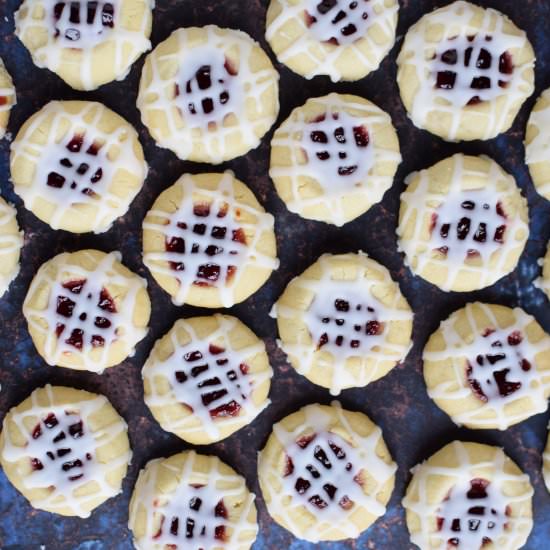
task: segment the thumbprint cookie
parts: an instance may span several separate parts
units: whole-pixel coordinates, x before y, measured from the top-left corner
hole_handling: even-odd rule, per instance
[[[534,51],[525,33],[503,14],[491,8],[485,8],[463,1],[457,1],[427,14],[408,30],[397,60],[398,67],[397,80],[403,102],[414,125],[449,141],[490,139],[510,128],[522,104],[534,92]]]
[[[402,195],[397,232],[399,250],[405,254],[405,261],[414,273],[445,291],[472,291],[491,285],[515,269],[529,234],[527,203],[513,177],[504,171],[496,162],[485,156],[476,157],[457,154],[439,162],[427,169],[412,173],[406,180],[407,188]]]
[[[533,318],[520,309],[476,302],[467,305],[442,322],[439,328],[430,338],[424,350],[424,376],[430,397],[450,416],[455,423],[475,429],[505,429],[535,414],[546,411],[550,394],[550,338]]]
[[[16,217],[16,212],[15,208],[0,197],[0,297],[6,292],[10,284],[17,275],[20,267],[20,252],[23,245],[23,232],[19,228]]]
[[[378,518],[384,514],[394,486],[396,467],[383,440],[381,430],[363,413],[345,410],[335,401],[331,406],[315,404],[306,406],[275,424],[265,447],[259,454],[258,467],[259,484],[269,513],[275,521],[290,531],[294,536],[313,542],[356,538]]]
[[[29,51],[35,64],[54,72],[73,88],[79,90],[93,90],[108,82],[124,79],[137,58],[151,47],[149,36],[151,32],[153,0],[25,0],[15,15],[16,34]]]
[[[397,283],[393,281],[388,270],[362,253],[339,255],[324,255],[304,272],[292,280],[274,306],[272,314],[276,317],[280,338],[279,344],[294,368],[312,382],[329,389],[331,394],[336,395],[346,388],[364,386],[384,376],[399,362],[404,358],[410,348],[413,314]]]
[[[399,8],[398,0],[271,0],[267,13],[266,38],[280,62],[309,80],[318,75],[328,75],[333,82],[342,81],[356,81],[377,69],[394,44]]]
[[[79,233],[90,232],[100,233],[108,230],[115,220],[126,213],[131,202],[141,189],[147,173],[147,167],[136,130],[121,117],[100,103],[84,101],[52,101],[28,119],[21,128],[11,146],[11,171],[15,190],[22,198],[27,208],[43,221],[53,228]]]
[[[14,86],[11,78],[4,65],[2,59],[0,59],[0,140],[4,137],[8,123],[10,112],[12,108],[16,103],[16,95]]]
[[[133,534],[135,547],[139,550],[192,549],[225,550],[249,550],[256,539],[258,528],[256,516],[255,497],[247,488],[244,478],[216,457],[198,454],[193,451],[185,451],[165,459],[151,460],[140,473],[131,499],[129,511],[129,527]]]
[[[145,393],[145,401],[153,415],[163,428],[196,445],[207,444],[221,440],[248,424],[269,404],[268,396],[272,372],[264,344],[252,331],[236,318],[217,314],[209,317],[199,317],[178,320],[169,332],[156,343],[142,371]]]
[[[391,187],[396,170],[401,160],[398,138],[389,115],[370,102],[360,97],[333,93],[327,96],[310,99],[302,106],[295,109],[287,120],[276,130],[271,145],[271,160],[270,175],[279,194],[289,209],[303,217],[322,221],[340,226],[362,214],[382,198],[386,190]]]
[[[7,477],[33,507],[66,516],[88,517],[96,507],[122,491],[121,486],[132,455],[127,434],[127,425],[104,396],[66,387],[47,385],[36,390],[26,399],[7,413],[0,436],[0,462]]]
[[[42,265],[32,281],[23,305],[23,312],[33,341],[39,353],[48,364],[100,373],[106,368],[116,365],[133,354],[135,345],[146,335],[150,312],[150,303],[146,288],[146,281],[123,266],[120,261],[121,255],[117,252],[106,253],[96,250],[82,250],[74,253],[61,253]]]
[[[209,25],[204,27],[179,28],[147,55],[141,78],[137,103],[143,122],[159,146],[172,150],[180,159],[217,164],[242,155],[259,145],[261,139],[274,123],[279,110],[278,93],[278,75],[269,58],[257,43],[244,32]]]
[[[158,284],[171,295],[174,304],[181,305],[185,303],[203,307],[229,307],[244,300],[261,287],[278,266],[273,216],[265,212],[251,191],[228,171],[224,173],[210,173],[195,175],[185,174],[159,196],[146,216],[143,225],[143,259]]]
[[[403,502],[406,512],[406,520],[412,542],[422,550],[441,550],[459,548],[470,550],[481,550],[487,548],[496,548],[504,550],[517,550],[523,547],[533,526],[532,511],[532,496],[534,492],[528,477],[500,448],[476,443],[454,441],[441,449],[424,462],[412,469],[413,475]]]
[[[549,244],[544,258],[539,259],[539,263],[542,267],[542,273],[540,277],[535,281],[535,285],[545,292],[545,293],[550,301],[550,242]]]

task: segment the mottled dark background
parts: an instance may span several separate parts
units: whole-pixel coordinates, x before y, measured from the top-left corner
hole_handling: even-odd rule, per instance
[[[395,59],[404,33],[420,16],[448,1],[401,0],[397,43],[378,71],[357,83],[333,84],[323,76],[307,82],[279,64],[281,105],[279,122],[309,97],[335,91],[363,95],[390,113],[398,130],[404,160],[391,191],[367,213],[341,229],[304,220],[286,210],[267,176],[270,133],[257,150],[224,165],[250,186],[268,211],[275,215],[281,266],[259,293],[230,310],[266,341],[275,373],[271,393],[272,405],[253,423],[219,444],[198,449],[206,453],[215,453],[246,476],[250,488],[258,495],[260,531],[254,550],[278,549],[306,550],[315,546],[298,540],[271,521],[261,497],[256,477],[256,452],[263,447],[273,423],[306,403],[331,401],[328,392],[296,374],[275,346],[276,326],[267,313],[288,282],[325,252],[365,251],[390,269],[415,311],[414,347],[405,361],[384,378],[364,388],[347,390],[339,397],[345,408],[363,411],[382,427],[387,444],[399,466],[396,487],[386,514],[356,541],[317,544],[321,550],[351,549],[406,550],[413,548],[408,538],[401,501],[411,467],[456,437],[499,445],[528,473],[535,488],[534,506],[535,526],[525,549],[546,550],[550,543],[550,498],[541,478],[541,452],[545,443],[548,414],[540,414],[504,432],[460,430],[428,399],[422,377],[420,354],[427,337],[449,313],[473,299],[523,306],[550,332],[550,313],[546,297],[531,283],[540,271],[535,260],[543,255],[550,232],[550,204],[536,194],[523,161],[523,138],[527,117],[537,95],[550,85],[550,0],[491,0],[478,3],[503,10],[527,33],[537,53],[536,94],[527,101],[509,133],[487,142],[452,145],[412,127],[397,94]],[[10,182],[8,167],[9,138],[0,142],[0,180],[2,195],[17,206],[19,222],[25,232],[21,273],[0,302],[0,416],[44,383],[63,384],[105,394],[128,422],[134,457],[122,494],[99,507],[89,519],[66,518],[34,510],[0,472],[0,549],[5,550],[40,549],[71,550],[132,549],[131,536],[127,528],[127,505],[138,472],[150,458],[165,456],[189,448],[186,443],[163,431],[153,420],[143,401],[140,369],[154,341],[167,331],[176,319],[208,312],[192,307],[175,308],[141,264],[140,223],[156,196],[185,171],[200,172],[210,167],[180,161],[170,152],[157,148],[140,122],[135,102],[143,58],[138,61],[124,82],[108,84],[89,94],[73,91],[52,73],[34,66],[26,50],[13,34],[13,16],[20,0],[0,0],[0,53],[15,81],[18,99],[9,126],[13,135],[30,115],[52,99],[89,99],[101,101],[133,123],[138,129],[151,170],[144,187],[126,215],[106,234],[78,236],[49,228],[24,209]],[[394,233],[399,199],[405,175],[459,151],[471,154],[488,154],[514,174],[530,205],[530,238],[517,270],[494,286],[471,294],[444,293],[411,275],[397,251]],[[122,251],[124,263],[149,280],[153,311],[150,334],[138,345],[136,356],[100,375],[47,366],[33,347],[20,308],[33,274],[44,261],[63,251],[73,251],[88,247]],[[156,0],[152,38],[154,47],[178,27],[213,23],[246,31],[267,48],[263,35],[267,0]]]

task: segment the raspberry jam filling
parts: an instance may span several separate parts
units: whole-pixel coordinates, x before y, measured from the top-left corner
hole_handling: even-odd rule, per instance
[[[108,2],[89,1],[85,2],[73,0],[69,2],[57,2],[54,6],[53,13],[56,38],[61,36],[65,39],[71,42],[77,42],[93,36],[101,35],[104,29],[110,29],[114,28],[114,16],[115,12],[113,4]]]
[[[70,325],[65,335],[65,342],[81,351],[87,337],[93,347],[105,346],[105,340],[100,331],[110,329],[112,325],[109,314],[117,313],[114,300],[106,289],[102,288],[98,296],[85,290],[87,279],[67,281],[62,284],[63,288],[69,291],[70,295],[58,295],[56,302],[56,314],[68,320],[67,323],[60,322],[56,323],[56,334],[59,339],[67,329],[66,324]],[[91,311],[80,311],[86,309]],[[93,323],[89,322],[93,319]]]
[[[33,471],[41,471],[45,469],[54,467],[54,463],[58,464],[60,469],[69,481],[76,481],[84,477],[84,469],[86,462],[92,460],[92,455],[87,451],[83,457],[77,458],[71,446],[78,443],[72,441],[82,438],[86,432],[83,422],[76,414],[66,410],[60,419],[54,412],[50,413],[35,426],[32,433],[32,439],[38,442],[42,439],[49,439],[50,443],[45,442],[45,449],[44,456],[31,458],[31,464]]]
[[[240,251],[240,247],[233,244],[246,245],[246,237],[243,228],[232,228],[220,221],[226,217],[228,209],[227,205],[220,207],[216,213],[212,211],[209,203],[195,203],[193,209],[195,221],[177,222],[177,227],[190,237],[186,239],[184,235],[165,238],[165,248],[167,252],[181,254],[199,255],[206,256],[204,263],[199,263],[195,275],[196,279],[193,284],[200,286],[214,286],[222,276],[228,283],[234,275],[238,268],[228,259],[232,256],[237,256]],[[170,261],[169,265],[173,271],[184,271],[186,267],[184,261]],[[220,262],[215,261],[219,258]]]
[[[173,373],[178,384],[190,386],[189,392],[200,394],[200,402],[208,411],[211,418],[228,417],[237,416],[242,407],[241,403],[248,398],[248,389],[243,382],[249,371],[249,367],[241,362],[237,367],[231,363],[225,349],[214,345],[210,343],[207,354],[198,350],[187,352],[183,357],[185,364],[185,370],[178,370]],[[193,408],[186,401],[185,406],[193,412]]]
[[[7,104],[8,102],[8,98],[5,96],[0,95],[0,106],[3,106]]]
[[[466,370],[467,381],[474,394],[483,402],[487,402],[492,398],[507,397],[522,389],[522,374],[530,371],[532,367],[531,362],[524,358],[520,347],[523,340],[523,335],[519,330],[515,330],[506,335],[494,335],[495,329],[487,329],[483,334],[485,346],[489,347],[490,351],[480,353],[475,357],[475,361],[469,361]]]
[[[46,182],[48,186],[57,189],[61,189],[66,186],[72,190],[90,196],[95,196],[96,194],[93,189],[94,184],[97,184],[103,178],[103,169],[98,161],[97,156],[102,145],[93,142],[89,145],[85,144],[83,135],[74,135],[66,145],[65,148],[68,152],[59,160],[57,169],[48,173]]]

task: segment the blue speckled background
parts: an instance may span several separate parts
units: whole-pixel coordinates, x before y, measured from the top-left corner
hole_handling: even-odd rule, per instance
[[[395,83],[395,60],[403,33],[422,15],[447,1],[401,0],[398,43],[377,72],[357,83],[332,84],[325,78],[306,81],[278,64],[281,75],[281,121],[307,98],[333,91],[355,93],[368,97],[391,114],[398,131],[404,160],[391,191],[365,215],[339,229],[304,220],[288,212],[275,193],[267,175],[270,133],[256,151],[219,167],[233,169],[239,178],[249,184],[265,207],[275,215],[281,267],[257,294],[231,310],[265,339],[275,372],[271,393],[272,405],[253,423],[225,441],[199,450],[215,453],[246,476],[250,488],[258,495],[260,533],[253,550],[361,549],[411,550],[400,502],[413,465],[456,437],[499,445],[526,471],[535,487],[534,508],[535,526],[525,548],[529,550],[547,550],[550,546],[550,498],[541,478],[541,454],[546,438],[547,413],[536,416],[504,432],[459,430],[427,397],[421,373],[420,351],[429,335],[448,314],[473,299],[523,306],[550,332],[550,303],[531,283],[540,271],[535,260],[543,254],[550,234],[550,204],[536,194],[523,161],[523,138],[527,117],[537,95],[550,85],[550,0],[491,0],[478,3],[505,11],[529,36],[537,53],[536,93],[525,105],[509,133],[485,143],[450,144],[414,128],[405,115]],[[144,188],[126,215],[106,234],[77,236],[61,231],[55,232],[24,209],[9,180],[8,163],[9,139],[0,142],[0,182],[2,195],[18,207],[18,219],[25,232],[22,271],[0,303],[0,417],[37,387],[49,382],[105,393],[128,422],[135,457],[121,494],[98,508],[89,519],[65,518],[32,509],[0,471],[0,548],[4,550],[75,550],[132,549],[131,537],[127,527],[127,506],[138,471],[150,458],[169,455],[190,446],[160,429],[144,406],[139,370],[154,341],[167,331],[177,318],[205,312],[195,307],[176,308],[148,275],[140,260],[140,223],[155,197],[183,172],[207,170],[207,166],[181,162],[172,153],[156,148],[139,120],[134,100],[143,59],[138,60],[125,82],[109,84],[92,93],[74,92],[53,74],[35,67],[21,43],[13,36],[13,14],[20,0],[0,0],[0,52],[17,86],[18,102],[9,124],[14,135],[25,119],[51,99],[87,98],[102,101],[137,126],[151,169]],[[362,249],[389,268],[416,312],[413,348],[405,362],[384,378],[364,388],[344,391],[340,399],[344,407],[365,412],[382,427],[386,442],[399,467],[396,486],[386,514],[357,540],[315,545],[299,541],[270,520],[260,495],[256,475],[256,451],[263,447],[273,423],[308,402],[330,402],[329,393],[296,374],[275,346],[276,324],[267,315],[272,304],[290,280],[325,252],[343,252]],[[495,286],[470,294],[443,293],[410,275],[396,249],[394,230],[404,176],[458,151],[490,155],[514,174],[530,205],[531,237],[517,269]],[[21,313],[21,305],[32,276],[42,263],[61,251],[92,247],[108,251],[120,248],[126,265],[148,278],[153,305],[150,334],[139,345],[135,356],[100,376],[47,366],[34,350]],[[152,40],[155,46],[178,27],[213,23],[245,30],[264,45],[263,24],[268,0],[156,0]]]

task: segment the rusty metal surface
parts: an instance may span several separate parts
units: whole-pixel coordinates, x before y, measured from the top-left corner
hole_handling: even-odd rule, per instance
[[[249,486],[258,496],[260,531],[254,550],[279,549],[306,550],[315,546],[295,539],[270,519],[260,495],[256,473],[256,454],[263,446],[274,422],[308,402],[330,402],[329,393],[296,374],[275,346],[276,326],[267,313],[287,283],[323,253],[364,250],[390,269],[415,311],[414,347],[404,362],[384,378],[364,388],[344,391],[340,399],[344,407],[365,412],[382,427],[386,441],[399,467],[396,486],[387,513],[356,541],[318,544],[316,549],[346,549],[407,550],[414,547],[409,541],[400,504],[413,465],[456,437],[499,445],[527,472],[534,485],[535,526],[525,549],[546,550],[550,539],[550,498],[541,478],[541,451],[545,443],[548,414],[540,414],[504,432],[459,430],[427,397],[421,373],[420,351],[428,336],[448,314],[474,298],[514,306],[522,306],[550,332],[550,303],[532,284],[539,270],[535,260],[543,254],[550,232],[550,204],[536,194],[523,161],[523,136],[528,114],[538,93],[550,85],[550,2],[543,0],[491,0],[477,3],[501,9],[528,33],[537,53],[537,92],[525,105],[509,133],[487,142],[452,145],[414,128],[406,116],[397,92],[395,59],[403,33],[423,14],[448,1],[401,0],[398,43],[378,71],[357,83],[331,84],[326,77],[307,82],[279,64],[281,107],[279,122],[309,97],[336,91],[363,95],[390,113],[398,130],[404,160],[391,191],[365,215],[339,229],[320,223],[306,221],[288,212],[276,194],[267,174],[270,132],[259,148],[218,168],[230,168],[251,187],[267,210],[275,215],[281,267],[257,294],[230,310],[266,341],[275,373],[271,393],[272,405],[253,423],[222,442],[198,450],[215,453],[245,476]],[[65,518],[34,510],[0,472],[0,546],[1,550],[46,549],[65,550],[132,549],[131,537],[126,525],[129,497],[139,469],[150,459],[190,448],[186,443],[163,431],[153,420],[143,401],[140,369],[154,341],[167,331],[176,319],[207,312],[196,307],[174,307],[141,264],[140,223],[155,197],[182,173],[209,170],[208,166],[179,161],[171,152],[157,148],[141,124],[135,102],[143,57],[135,64],[125,82],[108,84],[91,93],[74,92],[52,73],[33,66],[29,55],[13,33],[13,14],[20,0],[0,0],[0,52],[17,86],[18,102],[9,124],[14,135],[25,119],[51,99],[89,99],[101,101],[133,123],[138,129],[151,170],[144,187],[126,215],[106,234],[78,236],[49,228],[24,209],[9,180],[8,163],[9,139],[0,142],[0,182],[2,195],[18,207],[18,219],[26,234],[20,274],[0,303],[0,416],[44,383],[63,384],[105,394],[128,422],[134,457],[122,494],[99,507],[89,519]],[[515,176],[529,203],[531,219],[529,243],[517,269],[495,286],[471,294],[447,294],[411,276],[396,250],[395,233],[398,199],[405,175],[459,151],[474,154],[489,154]],[[100,375],[47,366],[34,349],[21,312],[22,301],[34,273],[43,262],[61,251],[72,251],[87,247],[122,251],[124,264],[148,278],[153,307],[151,330],[134,357]],[[180,26],[213,24],[245,30],[267,48],[262,32],[268,0],[156,0],[152,40],[154,46]]]

